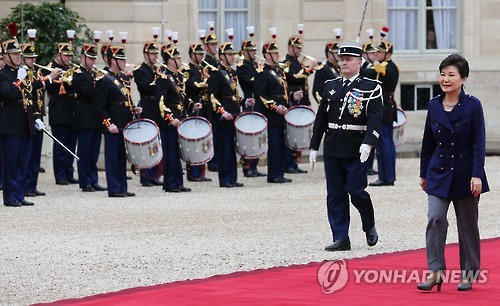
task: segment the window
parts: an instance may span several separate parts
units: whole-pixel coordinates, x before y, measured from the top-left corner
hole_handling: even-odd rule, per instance
[[[446,52],[457,49],[457,31],[458,27],[457,14],[457,0],[428,0],[424,1],[416,0],[388,0],[388,22],[390,31],[387,38],[394,43],[394,47],[396,51],[406,50],[414,52],[423,52],[435,50]]]
[[[242,41],[248,38],[248,34],[246,32],[246,28],[249,24],[250,16],[249,0],[199,0],[199,29],[205,29],[209,33],[207,22],[210,21],[215,21],[215,32],[220,42],[224,42],[228,41],[225,29],[230,28],[234,28],[234,37],[233,42],[236,49],[239,50]]]
[[[428,103],[430,99],[442,93],[439,84],[402,84],[400,87],[401,91],[401,95],[400,99],[401,103],[401,107],[406,111],[427,110],[428,108]]]

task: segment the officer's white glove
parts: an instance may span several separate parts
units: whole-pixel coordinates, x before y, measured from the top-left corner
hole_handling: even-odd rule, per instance
[[[311,168],[312,169],[314,169],[314,166],[316,162],[317,158],[318,151],[316,150],[311,149],[309,155],[309,160]]]
[[[45,129],[45,126],[42,120],[40,119],[36,119],[35,122],[35,126],[37,130],[41,131],[41,130]]]
[[[24,80],[25,79],[27,75],[27,71],[26,68],[22,67],[20,67],[19,69],[18,67],[17,78],[17,79],[22,80]]]
[[[360,160],[363,164],[367,160],[369,156],[373,146],[371,145],[366,144],[362,144],[359,149],[360,156]]]

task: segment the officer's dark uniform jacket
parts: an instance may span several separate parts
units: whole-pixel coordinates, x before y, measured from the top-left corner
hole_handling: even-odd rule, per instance
[[[324,156],[331,158],[343,158],[354,159],[359,158],[359,148],[363,143],[375,146],[378,140],[382,114],[382,107],[381,88],[379,82],[358,76],[346,89],[350,93],[346,99],[342,93],[343,82],[341,77],[334,80],[326,82],[322,99],[317,112],[310,144],[310,149],[318,150],[323,134],[325,134],[324,146]]]
[[[205,63],[206,62],[216,68],[219,66],[219,63],[215,56],[213,56],[206,54],[205,58],[204,59],[205,62],[201,62],[203,67],[208,67],[208,73],[209,71],[210,75],[213,70]]]
[[[302,66],[298,59],[288,54],[287,54],[285,59],[283,63],[285,67],[286,78],[288,85],[288,96],[293,98],[293,93],[297,91],[302,90],[304,94],[303,98],[299,102],[300,105],[311,105],[308,92],[308,84],[307,77],[313,72]],[[297,102],[291,102],[292,105]]]
[[[372,78],[380,81],[383,93],[384,102],[383,119],[383,124],[389,124],[396,120],[397,123],[397,105],[394,99],[394,94],[399,78],[399,70],[396,64],[392,60],[388,60],[378,64],[369,66],[364,70],[363,75],[369,78]]]
[[[208,96],[207,98],[208,80],[202,80],[202,72],[203,66],[192,63],[189,63],[188,69],[183,70],[183,76],[185,80],[186,97],[187,97],[185,106],[187,114],[193,114],[193,109],[194,103],[200,102],[204,107],[199,111],[198,116],[203,116],[201,117],[207,118],[207,104]]]
[[[442,105],[443,95],[434,97],[429,103],[422,144],[420,167],[420,177],[426,179],[426,192],[431,195],[451,199],[471,197],[470,181],[473,176],[482,179],[482,193],[489,191],[489,187],[484,168],[485,144],[485,127],[483,110],[480,102],[476,97],[467,94],[462,90],[458,103],[451,112],[446,113]]]
[[[261,104],[262,113],[268,118],[268,127],[280,127],[284,126],[284,119],[283,115],[278,114],[276,110],[280,104],[287,108],[290,107],[287,86],[287,81],[284,73],[282,69],[276,66],[272,67],[266,63],[262,68],[258,70],[255,79],[255,92],[256,104]]]
[[[208,81],[209,86],[208,90],[212,104],[213,109],[217,115],[221,118],[222,114],[225,112],[232,114],[234,118],[240,113],[240,109],[241,99],[238,92],[238,80],[235,71],[230,67],[226,67],[221,64],[218,70],[213,72]],[[232,120],[226,120],[222,119],[219,123],[221,127],[225,127],[232,126],[233,122]]]
[[[244,100],[251,98],[255,98],[254,89],[255,77],[257,73],[256,68],[257,65],[254,61],[253,63],[245,59],[242,63],[237,66],[236,73],[237,74],[239,83],[244,95]],[[257,107],[262,104],[254,104],[254,111],[262,111]]]
[[[103,126],[105,126],[104,119],[110,119],[110,123],[116,125],[118,129],[122,130],[133,118],[132,113],[134,105],[131,99],[130,84],[129,77],[122,73],[114,73],[109,71],[106,75],[96,79],[95,106],[99,120]]]
[[[3,69],[0,69],[0,134],[7,135],[21,135],[26,136],[34,134],[36,130],[34,124],[34,119],[40,119],[40,112],[37,104],[32,95],[37,90],[43,87],[42,82],[34,80],[32,83],[27,76],[24,82],[19,89],[13,83],[17,81],[17,69],[6,64]]]
[[[160,115],[158,104],[155,98],[156,83],[155,82],[155,66],[150,66],[146,63],[142,63],[139,67],[134,70],[133,74],[135,82],[140,95],[140,99],[139,104],[142,108],[141,117],[147,118],[152,120],[159,125],[163,123],[163,121]]]
[[[331,62],[327,61],[326,63],[317,68],[315,73],[313,85],[313,95],[317,102],[320,103],[321,97],[323,93],[326,81],[336,79],[339,75],[338,68]]]
[[[49,124],[52,125],[60,124],[73,126],[74,124],[75,109],[77,104],[76,94],[74,88],[64,81],[63,84],[65,94],[60,94],[61,84],[56,81],[51,84],[47,84],[46,89],[49,100]],[[48,67],[53,68],[59,68],[63,70],[67,70],[69,69],[57,63],[58,62],[49,63]],[[44,71],[45,75],[51,73],[48,71]],[[62,79],[60,75],[56,80]]]
[[[184,113],[183,103],[184,87],[182,76],[180,73],[171,71],[170,69],[166,68],[162,72],[157,78],[156,83],[155,98],[159,105],[160,115],[164,120],[164,122],[169,123],[174,119],[182,120]],[[162,110],[162,103],[166,108],[166,110]]]
[[[93,104],[96,88],[96,84],[95,80],[96,74],[93,70],[90,71],[84,67],[80,67],[74,71],[72,85],[77,97],[77,104],[75,114],[75,123],[74,128],[77,130],[82,130],[99,129],[101,126],[96,110],[94,108],[96,104]]]

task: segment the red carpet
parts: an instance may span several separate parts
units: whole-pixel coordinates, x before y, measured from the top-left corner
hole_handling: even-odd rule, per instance
[[[431,292],[421,292],[416,289],[417,278],[421,276],[426,267],[424,249],[376,255],[345,261],[344,274],[340,272],[331,274],[332,279],[338,277],[331,288],[342,286],[343,276],[348,275],[347,284],[341,289],[330,294],[324,293],[318,279],[318,272],[323,263],[314,263],[246,272],[239,272],[228,275],[216,276],[202,280],[184,281],[148,287],[129,289],[113,293],[99,295],[78,299],[65,300],[43,305],[320,305],[324,304],[347,305],[426,305],[442,303],[448,305],[500,305],[499,285],[500,281],[500,238],[482,240],[481,248],[482,284],[474,284],[474,290],[466,292],[459,292],[455,289],[460,278],[452,279],[459,268],[458,253],[458,244],[448,245],[446,253],[449,277],[445,282],[440,293],[436,293],[436,288]],[[340,261],[336,261],[332,267],[339,267]],[[331,264],[330,261],[321,271]],[[356,278],[362,280],[356,283]]]

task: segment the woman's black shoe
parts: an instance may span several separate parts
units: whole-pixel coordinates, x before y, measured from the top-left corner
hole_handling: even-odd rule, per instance
[[[440,292],[443,281],[441,274],[438,272],[433,272],[426,280],[424,283],[420,283],[416,285],[419,290],[428,291],[432,291],[433,287],[437,285],[437,291]]]

